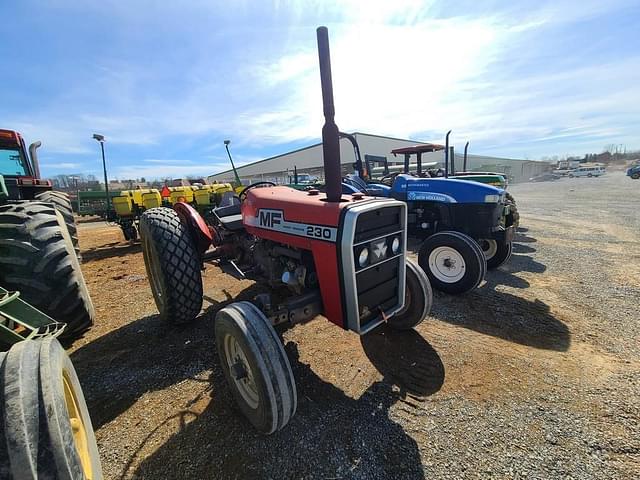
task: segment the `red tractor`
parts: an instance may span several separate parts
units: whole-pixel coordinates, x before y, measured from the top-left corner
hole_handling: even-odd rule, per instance
[[[75,222],[69,199],[65,193],[53,191],[50,181],[41,179],[36,152],[41,142],[32,143],[28,150],[22,137],[18,132],[0,129],[0,286],[10,291],[19,291],[22,298],[55,320],[67,324],[62,337],[69,339],[79,336],[93,324],[95,313],[80,267],[78,241]]]
[[[224,373],[240,409],[258,431],[269,434],[283,428],[295,413],[297,402],[296,386],[290,365],[274,327],[284,327],[322,315],[338,326],[362,335],[384,322],[397,329],[412,329],[428,316],[432,300],[430,284],[424,272],[406,258],[406,237],[407,215],[405,203],[391,199],[342,194],[339,149],[339,133],[335,124],[327,28],[319,27],[317,33],[325,122],[322,130],[326,193],[315,190],[300,191],[266,182],[249,185],[232,201],[213,210],[215,220],[209,224],[187,203],[177,203],[173,209],[154,207],[141,216],[140,227],[144,258],[154,297],[161,317],[173,323],[185,323],[194,320],[202,308],[203,290],[201,272],[204,261],[211,260],[226,264],[242,276],[269,286],[271,293],[259,295],[254,303],[235,302],[218,311],[215,320],[216,344]]]

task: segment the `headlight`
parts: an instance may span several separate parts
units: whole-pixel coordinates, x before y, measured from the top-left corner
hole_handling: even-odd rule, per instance
[[[358,256],[358,263],[360,267],[364,267],[367,265],[369,257],[369,252],[367,247],[363,247]]]
[[[391,250],[393,255],[395,255],[399,253],[400,249],[400,237],[396,236],[397,237],[394,237],[391,243]]]
[[[484,202],[487,203],[498,203],[500,200],[500,195],[494,194],[490,195],[485,195]]]

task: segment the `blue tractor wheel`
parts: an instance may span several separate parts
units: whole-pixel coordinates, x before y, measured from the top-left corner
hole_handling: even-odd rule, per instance
[[[433,288],[451,294],[460,294],[475,289],[482,281],[486,275],[487,265],[483,252],[474,239],[462,233],[454,231],[443,231],[428,237],[420,246],[418,262],[427,275]]]

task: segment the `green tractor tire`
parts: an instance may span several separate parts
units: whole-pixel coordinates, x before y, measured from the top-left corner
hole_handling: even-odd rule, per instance
[[[103,476],[96,440],[84,396],[73,365],[59,342],[53,338],[26,340],[16,344],[6,353],[0,353],[0,434],[4,440],[0,444],[0,478],[37,478],[77,480],[86,479],[101,480]]]
[[[62,215],[49,203],[28,201],[9,204],[0,206],[0,285],[11,291],[20,291],[23,299],[50,317],[67,325],[61,338],[70,340],[78,337],[93,324],[95,315],[94,309],[71,238]]]
[[[510,207],[511,222],[515,229],[517,229],[519,225],[520,217],[515,199],[509,192],[505,192],[505,196],[508,203]]]
[[[54,207],[63,217],[77,256],[80,261],[81,259],[80,252],[77,229],[71,203],[67,194],[62,192],[52,191],[46,191],[36,195],[35,199],[42,202],[51,203]]]

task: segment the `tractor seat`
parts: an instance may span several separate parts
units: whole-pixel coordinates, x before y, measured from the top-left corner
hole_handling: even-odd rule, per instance
[[[241,230],[243,227],[241,211],[241,204],[239,203],[217,208],[212,211],[220,223],[223,227],[231,231]]]

